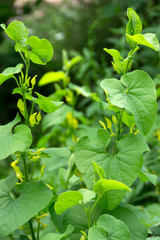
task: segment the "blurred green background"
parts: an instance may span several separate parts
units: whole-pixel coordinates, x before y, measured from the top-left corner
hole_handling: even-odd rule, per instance
[[[29,75],[32,77],[38,74],[37,83],[45,73],[52,71],[57,71],[62,70],[62,50],[65,49],[70,59],[76,56],[81,56],[81,61],[74,65],[70,72],[70,82],[80,86],[85,86],[85,89],[80,88],[82,94],[77,94],[73,85],[62,86],[61,82],[57,84],[49,84],[39,88],[38,83],[35,90],[46,96],[52,95],[52,99],[56,98],[65,101],[66,105],[57,113],[49,114],[45,115],[40,126],[32,130],[34,133],[34,147],[70,147],[73,151],[77,139],[85,134],[94,137],[96,133],[96,129],[101,126],[98,121],[104,120],[104,116],[110,117],[110,112],[100,108],[99,104],[91,98],[89,92],[97,94],[100,98],[105,96],[99,85],[102,80],[108,77],[119,77],[114,71],[111,62],[111,58],[102,48],[113,48],[119,50],[122,57],[126,57],[129,50],[125,37],[125,30],[128,20],[126,12],[128,7],[133,8],[139,15],[143,25],[143,33],[148,32],[155,33],[160,42],[160,0],[49,0],[0,0],[0,23],[4,23],[7,25],[14,20],[18,20],[23,21],[29,31],[29,34],[48,39],[52,43],[54,50],[53,60],[46,65],[41,65],[31,64]],[[157,90],[158,112],[156,122],[151,133],[146,137],[151,151],[144,154],[144,164],[150,172],[159,176],[160,168],[160,58],[159,54],[151,49],[141,46],[140,50],[135,54],[133,66],[132,70],[137,69],[145,70],[154,80]],[[17,86],[14,81],[10,79],[0,86],[0,125],[5,124],[13,120],[18,110],[16,104],[19,98],[16,94],[12,95],[12,89]],[[149,182],[143,183],[138,178],[134,185],[134,188],[130,195],[128,194],[125,201],[128,203],[143,205],[160,202],[160,178],[156,186]],[[7,37],[2,29],[0,29],[0,72],[2,72],[5,68],[15,66],[22,61],[19,55],[14,49],[14,43]],[[57,157],[52,163],[48,160],[48,169],[46,165],[46,178],[49,183],[59,190],[59,181],[57,177],[59,168],[67,165],[68,161],[68,156],[62,156],[62,164]],[[0,171],[0,175],[3,177],[7,176],[10,168],[9,162],[1,162]],[[155,225],[154,235],[160,235],[159,226],[155,220]],[[65,86],[68,92],[59,97],[58,89],[65,90]],[[155,211],[156,215],[159,209],[156,204]],[[75,103],[71,101],[75,98]],[[58,94],[52,94],[56,91]]]
[[[62,67],[62,49],[65,49],[70,57],[81,55],[82,59],[81,63],[75,66],[72,71],[72,82],[80,85],[87,84],[94,91],[98,91],[97,88],[99,81],[107,77],[114,76],[115,74],[111,65],[111,58],[103,51],[103,47],[114,48],[120,51],[124,58],[127,54],[127,46],[124,35],[125,31],[125,27],[127,22],[126,11],[128,7],[134,8],[140,16],[143,26],[145,32],[152,32],[156,33],[158,39],[160,39],[160,5],[158,0],[127,0],[64,0],[4,0],[0,0],[0,23],[4,23],[7,25],[13,20],[18,20],[23,21],[26,26],[29,30],[29,35],[35,35],[41,38],[45,37],[51,42],[54,48],[54,56],[52,61],[45,66],[31,64],[30,76],[38,75],[38,80],[45,72],[60,70]],[[13,119],[17,111],[15,103],[18,97],[10,94],[15,83],[11,80],[0,87],[0,124],[3,124]],[[18,53],[14,52],[14,43],[6,37],[2,29],[0,31],[0,69],[1,73],[7,67],[13,66],[22,61]],[[145,47],[137,53],[140,55],[135,59],[134,68],[145,69],[154,79],[159,71],[159,57],[157,53]],[[38,90],[46,95],[53,93],[54,89],[54,85],[48,85]]]

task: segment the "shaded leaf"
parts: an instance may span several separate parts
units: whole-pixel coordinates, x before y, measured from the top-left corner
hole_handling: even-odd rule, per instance
[[[158,178],[156,175],[151,173],[143,166],[141,170],[140,175],[139,175],[142,182],[150,181],[150,182],[156,186]]]
[[[47,205],[52,198],[52,191],[45,185],[41,182],[35,182],[21,183],[23,184],[17,186],[17,188],[20,194],[21,195],[17,198],[12,197],[11,192],[11,191],[14,187],[17,180],[15,177],[11,176],[7,178],[0,181],[0,238],[4,237],[10,234],[24,224],[40,211]]]
[[[122,221],[125,223],[129,230],[132,238],[132,240],[146,240],[147,235],[148,237],[148,233],[147,229],[137,217],[134,212],[124,207],[116,207],[111,213],[113,216]]]
[[[31,145],[32,141],[32,136],[31,131],[26,125],[22,125],[14,126],[21,121],[21,119],[19,115],[17,115],[15,119],[11,122],[6,125],[0,126],[0,160],[4,159],[17,151],[22,152],[28,149]]]
[[[35,100],[35,104],[36,103],[40,106],[38,107],[44,111],[44,112],[51,113],[55,111],[60,107],[62,106],[63,102],[53,101],[48,97],[46,97],[36,92],[36,95],[39,97]]]
[[[75,228],[71,225],[68,225],[66,231],[65,232],[61,234],[55,233],[49,233],[42,237],[41,240],[60,240],[65,238],[63,237],[65,237],[72,233],[74,229]]]

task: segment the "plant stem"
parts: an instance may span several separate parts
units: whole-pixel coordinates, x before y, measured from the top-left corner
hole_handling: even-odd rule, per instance
[[[39,240],[39,236],[40,228],[40,222],[38,222],[37,235],[37,240]]]
[[[29,180],[28,176],[28,172],[26,162],[25,154],[26,153],[22,154],[22,158],[24,167],[25,177],[27,183]],[[32,237],[32,240],[36,240],[33,228],[32,224],[32,220],[30,219],[28,222],[29,224]]]
[[[13,78],[14,78],[19,89],[21,90],[21,87],[16,77],[14,75]]]
[[[30,227],[32,238],[32,240],[36,240],[33,228],[32,224],[32,220],[30,219],[28,222]]]
[[[28,127],[29,125],[29,118],[28,114],[27,105],[26,101],[25,94],[24,90],[22,90],[22,94],[24,105],[24,109],[25,113],[24,111],[25,123]]]
[[[34,164],[32,172],[30,179],[30,182],[32,180],[36,166],[37,162],[34,162]]]
[[[90,218],[92,213],[96,206],[98,202],[101,197],[99,195],[93,206],[89,213],[87,214],[88,222],[88,230],[91,226]]]
[[[21,155],[22,157],[24,168],[25,178],[27,183],[29,181],[28,176],[28,172],[26,162],[25,153]]]

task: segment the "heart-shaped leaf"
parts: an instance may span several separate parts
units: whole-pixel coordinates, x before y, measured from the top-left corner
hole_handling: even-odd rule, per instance
[[[32,37],[29,37],[26,43],[33,49],[29,52],[29,57],[33,63],[44,65],[52,59],[53,55],[53,48],[51,44],[47,39],[43,38],[44,39],[39,39],[39,38],[35,36],[30,36]]]
[[[83,201],[83,197],[82,193],[75,191],[70,191],[62,193],[58,196],[57,201],[55,204],[55,209],[56,213],[60,215],[61,214],[69,208],[80,203],[80,201]]]
[[[110,215],[106,214],[102,215],[101,215],[97,222],[96,226],[91,227],[89,230],[88,236],[88,240],[107,240],[105,239],[112,240],[132,240],[129,230],[125,224],[121,221]]]
[[[22,183],[21,185],[17,185],[17,188],[20,194],[18,198],[13,197],[11,189],[12,190],[13,189],[17,180],[15,177],[11,176],[7,178],[0,181],[0,238],[2,238],[10,234],[24,224],[40,211],[47,205],[52,198],[53,195],[51,190],[45,185],[41,182],[34,182]]]
[[[28,31],[24,24],[22,23],[24,22],[18,21],[14,21],[10,23],[7,28],[6,28],[5,24],[1,24],[0,26],[4,29],[5,33],[13,40],[17,43],[17,42],[24,43],[27,41],[28,37]]]
[[[17,151],[22,152],[26,150],[31,146],[32,140],[32,136],[31,131],[28,127],[24,125],[20,125],[16,126],[14,126],[22,120],[18,114],[15,119],[11,122],[6,125],[0,126],[0,160],[7,158],[10,155]]]
[[[0,85],[8,79],[13,78],[14,74],[16,74],[22,71],[20,70],[23,68],[23,64],[19,64],[15,67],[10,67],[4,70],[0,75]]]
[[[138,176],[140,170],[142,166],[142,155],[144,151],[148,151],[149,149],[143,138],[139,135],[129,134],[124,136],[117,142],[117,146],[119,151],[116,155],[112,156],[106,152],[106,148],[109,143],[110,138],[106,130],[100,129],[97,133],[97,139],[91,142],[88,137],[82,137],[76,145],[75,154],[75,162],[80,172],[82,172],[85,183],[89,189],[93,190],[94,180],[94,171],[92,163],[93,161],[98,163],[104,170],[106,175],[106,179],[110,179],[118,181],[129,186],[135,181]],[[106,204],[108,207],[108,209],[112,209],[120,202],[124,194],[124,190],[122,195],[118,197],[118,192],[123,190],[111,190],[106,193],[108,197],[107,196]],[[106,144],[108,137],[108,143]]]
[[[112,78],[106,79],[101,82],[101,86],[107,93],[109,101],[113,104],[121,108],[128,110],[133,113],[135,120],[137,126],[141,133],[145,135],[149,133],[154,123],[156,115],[157,108],[156,101],[156,91],[155,86],[150,76],[146,72],[139,70],[132,71],[134,72],[127,73],[122,76],[120,81],[116,79]]]

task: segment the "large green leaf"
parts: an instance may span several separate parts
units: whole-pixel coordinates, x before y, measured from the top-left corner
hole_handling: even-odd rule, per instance
[[[10,23],[7,28],[6,28],[5,24],[1,24],[1,26],[5,31],[6,34],[13,40],[17,43],[17,42],[24,43],[27,41],[28,37],[28,31],[24,24],[22,23],[24,22],[18,21],[14,21]]]
[[[13,189],[17,180],[15,177],[11,176],[7,178],[0,181],[0,238],[4,237],[10,234],[24,224],[40,211],[47,205],[52,198],[52,193],[50,189],[45,185],[41,182],[34,182],[22,183],[21,185],[17,185],[16,189],[17,188],[20,194],[17,198],[13,197],[11,189],[12,190]]]
[[[101,87],[107,92],[109,100],[112,104],[130,111],[133,113],[135,120],[137,126],[143,135],[148,134],[151,129],[153,125],[155,120],[157,107],[156,104],[156,93],[155,86],[150,76],[146,72],[139,70],[132,71],[134,72],[127,73],[122,76],[120,81],[116,79],[112,78],[106,79],[101,82]]]
[[[87,137],[82,137],[79,141],[76,146],[75,153],[75,162],[80,172],[82,172],[85,183],[89,189],[93,189],[94,179],[94,171],[92,163],[93,161],[98,163],[104,170],[106,175],[106,179],[110,179],[114,180],[119,181],[128,186],[130,186],[135,180],[137,178],[142,166],[142,155],[144,151],[148,151],[149,149],[141,136],[137,135],[129,134],[122,137],[117,143],[118,151],[119,151],[116,155],[112,156],[106,152],[106,148],[109,143],[110,138],[106,130],[100,129],[97,133],[97,139],[91,142]],[[124,191],[119,197],[118,192],[122,192],[122,190],[112,190],[107,192],[106,205],[108,206],[108,210],[114,208],[121,200],[124,195]]]
[[[143,45],[148,47],[156,51],[159,51],[159,44],[158,39],[157,39],[155,34],[151,33],[147,33],[145,34],[137,34],[132,36],[128,34],[126,34],[126,39],[130,42],[128,43],[132,42],[138,45]]]
[[[69,236],[67,235],[71,234],[74,229],[75,228],[71,225],[68,225],[66,231],[65,232],[61,234],[55,233],[49,233],[42,237],[41,240],[60,240],[65,238],[63,237]]]
[[[31,146],[32,140],[32,135],[30,130],[27,126],[23,125],[14,126],[22,120],[18,114],[15,119],[11,122],[6,125],[0,126],[0,160],[4,159],[10,155],[17,151],[22,152],[26,150]]]
[[[124,207],[116,207],[111,213],[113,216],[120,220],[124,222],[130,231],[130,232],[132,239],[133,240],[145,240],[148,235],[148,233],[147,229],[137,217],[134,213],[134,212],[129,209],[128,209]]]
[[[4,70],[0,75],[0,85],[8,79],[13,78],[14,74],[16,74],[22,71],[20,70],[23,68],[23,64],[19,64],[17,65],[15,66],[17,67],[10,67]]]
[[[89,230],[88,236],[88,240],[107,240],[105,239],[112,240],[132,240],[129,230],[125,224],[121,221],[110,215],[106,214],[102,215],[101,215],[97,222],[96,226],[91,227]]]
[[[39,39],[39,38],[35,36],[32,36],[28,38],[27,43],[32,49],[29,53],[29,56],[32,62],[38,64],[44,65],[52,59],[53,55],[53,48],[51,44],[47,39],[43,38],[44,39]]]
[[[46,97],[36,92],[36,95],[39,97],[35,100],[35,104],[36,103],[40,106],[38,107],[44,111],[44,112],[51,113],[55,111],[62,106],[63,102],[56,101],[52,101],[49,97]]]
[[[141,32],[142,28],[142,24],[140,19],[138,15],[132,8],[128,8],[127,11],[127,15],[129,19],[128,24],[127,22],[126,33],[127,33],[131,35],[139,34]]]
[[[55,204],[55,209],[56,213],[60,215],[61,214],[69,208],[80,203],[80,201],[83,201],[83,197],[82,193],[75,191],[70,191],[62,193],[61,193],[57,199],[57,202]]]

